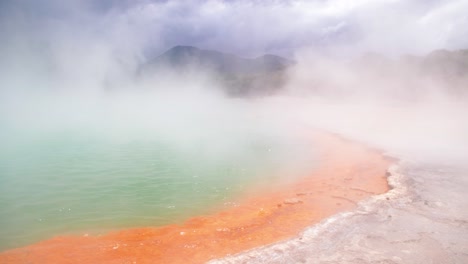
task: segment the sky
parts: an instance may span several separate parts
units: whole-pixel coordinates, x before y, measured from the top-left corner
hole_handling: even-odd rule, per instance
[[[16,49],[26,45],[44,52],[66,48],[90,50],[100,54],[107,52],[116,53],[139,60],[159,54],[176,45],[191,45],[207,49],[213,49],[249,57],[269,53],[293,57],[297,50],[312,49],[349,54],[365,52],[378,52],[394,55],[406,53],[423,54],[436,49],[459,49],[468,48],[468,0],[353,0],[271,1],[232,1],[210,0],[205,1],[103,0],[99,1],[83,0],[62,1],[58,0],[2,0],[0,4],[0,32],[4,46]]]

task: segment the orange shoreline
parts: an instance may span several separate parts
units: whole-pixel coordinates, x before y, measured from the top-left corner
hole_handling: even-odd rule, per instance
[[[171,225],[160,227],[135,228],[116,231],[100,236],[65,236],[57,237],[28,246],[0,253],[0,263],[203,263],[209,260],[222,257],[294,237],[306,228],[334,214],[355,208],[358,202],[372,195],[383,193],[389,189],[386,177],[386,171],[393,161],[383,156],[381,152],[370,149],[356,142],[345,140],[331,134],[314,133],[314,141],[318,149],[320,160],[318,168],[308,176],[300,179],[277,190],[254,195],[243,200],[236,206],[212,215],[191,218],[182,225]]]

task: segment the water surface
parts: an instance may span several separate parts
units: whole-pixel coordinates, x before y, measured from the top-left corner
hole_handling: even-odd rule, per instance
[[[87,132],[72,130],[49,131],[45,132],[18,130],[5,128],[2,133],[0,156],[0,250],[22,246],[57,235],[68,234],[98,234],[112,229],[142,226],[154,226],[181,222],[194,215],[204,214],[229,204],[237,196],[246,191],[248,186],[264,185],[275,181],[279,167],[276,157],[277,151],[284,151],[284,146],[280,146],[260,135],[250,134],[234,152],[220,151],[202,142],[185,152],[162,137],[132,137],[116,140]],[[216,160],[212,152],[219,151]],[[207,151],[211,151],[209,158],[205,155]]]

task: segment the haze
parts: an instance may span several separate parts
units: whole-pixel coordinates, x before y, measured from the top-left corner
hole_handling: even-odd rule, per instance
[[[209,163],[237,160],[242,164],[255,158],[258,153],[248,151],[259,146],[263,152],[272,152],[265,157],[283,180],[290,180],[291,175],[301,175],[315,166],[316,159],[313,146],[309,144],[309,130],[318,129],[334,132],[379,148],[400,159],[427,164],[449,164],[454,168],[465,167],[468,160],[468,41],[468,0],[436,1],[361,0],[352,2],[341,0],[319,1],[99,1],[7,1],[0,2],[0,121],[2,144],[14,149],[16,142],[32,142],[61,135],[79,134],[85,137],[112,142],[163,141],[173,150]],[[220,81],[219,73],[197,64],[182,72],[172,68],[141,74],[147,63],[177,45],[193,46],[206,50],[214,50],[244,58],[256,58],[265,54],[281,56],[293,62],[285,71],[285,84],[269,95],[234,96],[224,93],[230,88]],[[466,220],[467,211],[456,201],[450,209],[459,213],[449,217]],[[439,68],[424,68],[433,54]],[[457,193],[456,200],[466,199],[466,195]],[[466,185],[465,175],[456,178]],[[466,222],[459,228],[466,234]],[[453,76],[451,65],[456,65]]]

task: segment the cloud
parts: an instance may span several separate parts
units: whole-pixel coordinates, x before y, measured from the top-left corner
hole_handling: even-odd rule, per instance
[[[458,0],[460,1],[383,1],[363,6],[352,15],[354,23],[361,33],[361,38],[354,44],[356,48],[362,50],[382,52],[395,54],[406,53],[426,53],[436,49],[459,49],[468,47],[468,39],[465,37],[468,33],[468,29],[462,25],[466,25],[468,17],[463,10],[467,10],[468,6],[468,1]]]
[[[448,1],[413,1],[391,0],[369,1],[371,0],[347,1],[342,0],[316,1],[228,1],[210,0],[208,1],[171,2],[145,2],[135,6],[133,14],[145,20],[142,26],[157,32],[155,41],[148,43],[156,43],[165,48],[178,44],[198,45],[205,48],[216,49],[251,56],[267,53],[289,54],[295,50],[306,47],[321,48],[345,48],[352,52],[369,50],[388,53],[419,53],[441,48],[457,49],[466,47],[468,43],[465,37],[467,17],[462,10],[468,9],[468,0]]]
[[[0,33],[8,39],[15,37],[21,41],[41,42],[43,47],[50,46],[52,50],[63,41],[77,43],[82,47],[96,44],[123,57],[134,59],[144,56],[154,56],[175,45],[183,44],[235,53],[246,56],[257,56],[264,53],[273,53],[290,56],[297,50],[305,48],[340,50],[350,53],[373,51],[395,54],[404,53],[422,53],[441,48],[455,49],[466,48],[468,43],[467,15],[463,11],[468,9],[468,0],[440,1],[366,0],[348,1],[344,0],[286,1],[224,1],[218,0],[196,1],[153,1],[149,0],[131,1],[124,0],[114,1],[63,1],[51,0],[41,1],[22,0],[18,1],[4,1],[0,9],[1,20]],[[12,41],[13,46],[18,44]]]

